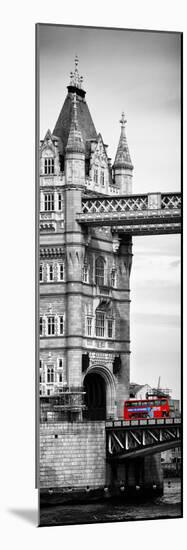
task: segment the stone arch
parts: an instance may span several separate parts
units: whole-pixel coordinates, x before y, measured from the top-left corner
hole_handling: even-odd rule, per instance
[[[112,373],[106,366],[99,363],[100,364],[95,364],[88,368],[84,376],[83,381],[83,385],[85,382],[85,378],[89,376],[89,374],[95,374],[103,378],[104,382],[105,382],[106,400],[106,418],[117,418],[116,397],[116,383],[114,377]]]

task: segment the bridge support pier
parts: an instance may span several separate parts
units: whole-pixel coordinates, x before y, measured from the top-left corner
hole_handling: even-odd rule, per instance
[[[107,465],[107,470],[106,474],[107,480],[107,486],[110,487],[110,496],[115,497],[124,496],[124,499],[132,497],[134,499],[135,497],[143,499],[148,497],[159,496],[163,494],[163,474],[161,466],[161,454],[155,454],[155,455],[126,460],[123,462],[113,462]]]

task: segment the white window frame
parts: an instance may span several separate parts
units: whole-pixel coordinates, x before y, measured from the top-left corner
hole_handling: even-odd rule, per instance
[[[55,337],[56,331],[56,326],[55,319],[55,315],[49,315],[47,318],[47,336],[53,337],[54,335]],[[54,326],[54,332],[50,332],[49,329],[49,327],[51,331]],[[50,322],[51,320],[51,324]]]
[[[107,320],[106,318],[107,324],[107,338],[110,339],[114,339],[114,319],[108,318]],[[109,325],[111,322],[111,326],[110,328],[112,333],[113,334],[109,335]]]
[[[103,257],[102,256],[98,256],[95,261],[95,281],[96,285],[101,287],[105,285],[105,261]],[[98,266],[98,262],[102,260],[103,268],[99,267]]]
[[[111,286],[112,288],[116,288],[117,280],[117,276],[116,269],[114,268],[112,268],[110,276],[110,280]]]
[[[105,313],[102,311],[98,311],[96,312],[95,323],[95,336],[99,338],[105,338]],[[99,325],[98,321],[99,315],[102,320]]]
[[[40,269],[39,280],[41,284],[44,280],[44,276],[43,278],[44,272],[44,268],[43,264],[40,264]]]
[[[59,334],[60,336],[64,335],[64,315],[59,315]],[[63,328],[62,333],[61,330],[61,324]]]
[[[100,183],[103,187],[105,184],[105,172],[103,168],[102,167],[100,174]]]
[[[40,316],[39,323],[39,328],[40,336],[41,338],[44,334],[44,320],[42,316]]]
[[[52,192],[47,192],[49,193],[44,193],[44,211],[47,212],[53,212],[55,209],[55,200],[54,193]]]
[[[55,271],[54,266],[55,268],[54,264],[48,264],[48,282],[54,282],[55,278]],[[52,273],[52,277],[51,279],[51,275]]]
[[[95,184],[98,185],[98,167],[94,167],[93,178]]]
[[[86,330],[87,336],[92,336],[92,318],[91,316],[87,316],[86,323],[87,321]]]
[[[84,263],[82,270],[82,279],[84,283],[88,283],[89,281],[89,275],[88,264],[86,263]]]
[[[58,265],[58,277],[59,281],[64,281],[64,262],[63,262],[59,264]],[[63,272],[63,277],[61,277],[61,267]]]
[[[61,211],[62,211],[63,201],[63,195],[60,191],[58,194],[58,210]]]
[[[46,379],[46,383],[47,385],[50,384],[54,384],[55,380],[55,370],[54,365],[47,365]],[[48,380],[48,374],[50,375],[50,380]],[[54,371],[52,373],[51,373],[52,372],[48,373],[48,370],[50,371]],[[54,379],[51,379],[51,374],[52,374],[52,378]]]
[[[53,175],[55,172],[55,161],[54,157],[45,157],[44,160],[44,175]]]

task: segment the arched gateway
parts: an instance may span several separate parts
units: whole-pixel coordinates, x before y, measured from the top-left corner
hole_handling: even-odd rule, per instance
[[[116,407],[115,403],[116,395],[116,391],[114,378],[112,374],[107,367],[103,366],[96,366],[89,368],[84,378],[84,389],[86,393],[85,400],[86,408],[85,417],[89,420],[104,420],[108,418],[116,418]]]

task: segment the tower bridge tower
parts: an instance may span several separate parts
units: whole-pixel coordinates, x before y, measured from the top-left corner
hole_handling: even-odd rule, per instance
[[[79,74],[77,57],[74,71],[71,75],[66,98],[53,131],[48,130],[45,137],[41,142],[40,157],[40,396],[70,395],[70,409],[76,393],[80,396],[84,391],[87,408],[84,416],[91,420],[123,417],[123,403],[129,394],[130,348],[130,276],[132,257],[132,249],[131,236],[125,235],[118,237],[111,227],[90,228],[78,223],[76,213],[80,212],[83,198],[115,196],[119,194],[131,194],[133,168],[128,147],[125,129],[126,120],[123,113],[121,119],[121,133],[114,163],[112,168],[107,153],[107,146],[104,142],[101,134],[96,132],[85,98],[86,93],[83,87],[83,79]],[[75,418],[82,419],[82,402],[80,398],[75,409]]]

